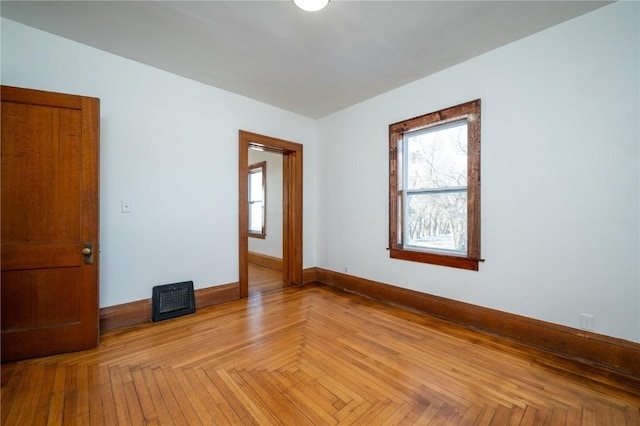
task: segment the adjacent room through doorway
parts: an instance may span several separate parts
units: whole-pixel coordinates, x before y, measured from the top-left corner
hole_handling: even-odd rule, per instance
[[[248,232],[249,294],[282,289],[284,285],[283,276],[283,253],[282,249],[283,235],[283,154],[279,152],[272,152],[256,147],[250,147],[248,151],[249,168],[248,175],[249,228]]]
[[[239,293],[241,298],[249,296],[249,263],[256,264],[277,271],[281,268],[281,280],[280,287],[302,284],[302,145],[292,142],[240,130],[239,135]],[[260,269],[263,273],[261,280],[273,283],[278,280],[274,272]],[[270,206],[277,205],[271,208],[273,214],[269,214]]]

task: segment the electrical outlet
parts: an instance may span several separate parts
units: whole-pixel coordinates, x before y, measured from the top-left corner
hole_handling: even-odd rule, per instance
[[[580,315],[580,328],[584,330],[588,330],[593,331],[594,329],[595,323],[595,319],[594,315],[582,313]]]
[[[349,272],[349,267],[347,266],[344,267],[344,272],[347,273]]]

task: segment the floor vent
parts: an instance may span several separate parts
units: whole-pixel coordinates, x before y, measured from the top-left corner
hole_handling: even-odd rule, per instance
[[[195,313],[195,306],[193,280],[184,282],[162,285],[153,287],[153,296],[152,300],[153,308],[153,321],[156,322],[185,315]]]

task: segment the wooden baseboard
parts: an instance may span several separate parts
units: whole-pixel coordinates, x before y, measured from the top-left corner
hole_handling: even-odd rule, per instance
[[[152,317],[152,299],[146,299],[103,308],[100,309],[100,332],[103,333],[112,330],[151,321]],[[194,295],[197,309],[215,305],[239,299],[239,291],[237,282],[223,285],[194,290]],[[303,270],[303,284],[305,284],[317,281],[317,268],[308,268]]]
[[[151,321],[152,317],[152,299],[145,299],[128,303],[102,308],[100,310],[100,332],[103,333],[112,330]],[[237,282],[223,285],[194,290],[196,310],[215,305],[239,299],[239,290]]]
[[[100,333],[107,332],[116,329],[126,327],[137,324],[151,321],[152,315],[152,299],[147,299],[106,307],[100,309]]]
[[[239,287],[237,282],[228,284],[216,286],[195,290],[195,295],[196,309],[200,309],[211,306],[239,299]]]
[[[316,277],[318,282],[384,302],[411,308],[454,323],[516,342],[585,364],[587,369],[593,367],[600,372],[602,368],[607,369],[606,373],[635,386],[640,385],[640,344],[560,325],[453,300],[427,294],[320,268],[315,268]],[[561,368],[558,362],[556,368]]]
[[[317,274],[318,268],[314,267],[310,268],[303,269],[303,285],[315,282],[317,282]]]
[[[252,252],[248,252],[248,262],[263,266],[278,271],[283,271],[283,259],[270,256],[258,253]]]

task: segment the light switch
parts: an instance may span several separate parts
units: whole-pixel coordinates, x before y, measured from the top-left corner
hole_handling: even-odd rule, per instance
[[[121,209],[122,213],[131,213],[131,203],[127,201],[121,201]]]

